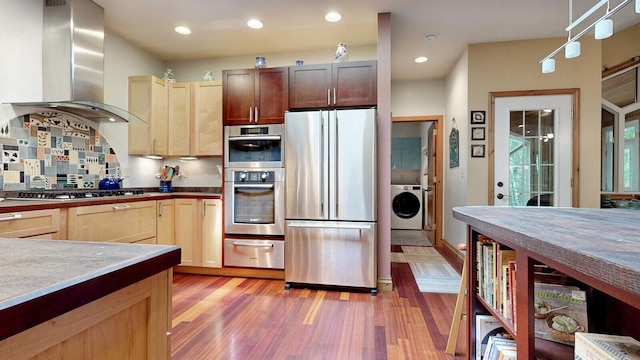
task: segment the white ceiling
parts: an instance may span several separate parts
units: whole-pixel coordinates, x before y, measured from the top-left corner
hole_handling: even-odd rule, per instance
[[[105,24],[106,28],[164,60],[178,60],[285,52],[305,50],[335,48],[338,42],[345,42],[347,47],[376,44],[378,13],[390,12],[392,28],[392,80],[431,79],[445,77],[468,44],[551,37],[568,37],[564,29],[569,23],[569,0],[327,0],[93,0],[105,9]],[[635,13],[633,1],[613,16],[615,32],[640,22],[640,15]],[[574,0],[572,19],[576,19],[595,4],[597,0]],[[340,12],[343,20],[338,23],[327,23],[323,15],[330,10]],[[584,21],[584,26],[575,28],[574,35],[605,13],[606,6]],[[262,30],[251,30],[246,25],[246,21],[254,16],[265,24]],[[180,24],[192,29],[192,35],[185,36],[175,33],[173,28]],[[425,64],[415,64],[413,59],[422,55],[430,58]],[[437,34],[435,41],[425,41],[425,34]],[[538,62],[555,48],[531,60]],[[610,4],[611,10],[623,0],[612,0]]]

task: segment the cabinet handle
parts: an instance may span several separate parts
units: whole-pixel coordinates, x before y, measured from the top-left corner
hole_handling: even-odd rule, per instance
[[[255,114],[254,118],[256,123],[258,123],[259,116],[258,115],[258,108],[257,106],[254,108]]]
[[[6,217],[4,217],[0,218],[0,221],[8,221],[22,218],[22,215],[20,214],[13,214],[13,215]]]
[[[157,139],[153,139],[152,144],[152,154],[156,154],[156,145]]]
[[[159,201],[158,204],[158,216],[161,217],[163,216],[163,205],[161,201]]]
[[[202,204],[203,206],[202,205],[203,212],[203,216],[207,215],[206,214],[206,204],[203,200]]]
[[[337,102],[336,97],[336,89],[334,86],[333,91],[333,103],[335,106]]]
[[[130,207],[130,205],[126,205],[124,206],[113,206],[113,210],[116,211],[129,209]]]
[[[253,114],[252,107],[249,107],[249,122],[251,123],[253,119]]]
[[[331,90],[329,87],[327,90],[327,105],[330,106],[331,104],[330,100],[331,98]]]

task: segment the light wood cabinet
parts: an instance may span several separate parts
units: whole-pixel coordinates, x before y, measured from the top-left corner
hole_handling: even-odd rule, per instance
[[[164,80],[149,75],[147,76],[133,76],[129,77],[129,90],[128,105],[129,111],[141,119],[142,123],[134,121],[129,123],[129,136],[128,140],[129,150],[129,154],[138,155],[147,155],[151,154],[160,155],[168,155],[168,108],[167,103],[168,89]]]
[[[205,199],[200,200],[201,206],[203,212],[202,217],[202,251],[203,253],[202,266],[207,267],[213,267],[218,268],[222,267],[222,200],[218,199]]]
[[[293,66],[289,68],[289,109],[310,109],[339,107],[340,108],[373,106],[377,105],[377,61],[356,61],[352,62],[313,65]]]
[[[191,83],[191,138],[189,154],[193,156],[221,156],[223,153],[223,135],[222,112],[222,81],[210,81],[208,82],[195,82]]]
[[[175,204],[175,200],[171,199],[172,200],[159,200],[156,202],[157,208],[157,219],[156,223],[157,229],[157,244],[170,245],[175,244],[174,227],[175,218],[174,214]]]
[[[195,266],[201,262],[201,252],[197,250],[200,248],[200,244],[198,226],[197,199],[175,199],[175,244],[181,248],[181,265],[186,265]]]
[[[170,359],[171,303],[172,270],[168,269],[50,320],[15,335],[0,342],[0,352],[3,359],[40,359],[44,360],[65,358],[78,359]]]
[[[6,213],[0,214],[0,236],[5,237],[26,238],[61,239],[61,209],[48,209],[46,210],[37,210]]]
[[[166,83],[162,80],[152,76],[131,76],[129,80],[129,111],[145,121],[141,124],[134,122],[129,123],[129,154],[136,155],[146,155],[150,154],[168,156],[221,156],[223,151],[222,102],[222,81],[200,82],[182,82]]]
[[[222,200],[218,199],[175,199],[175,244],[182,248],[181,265],[188,266],[214,267],[218,268],[222,267]]]
[[[191,83],[183,82],[178,83],[169,83],[168,92],[168,155],[172,156],[189,155],[190,151],[191,123],[192,114],[191,101]]]
[[[289,74],[287,67],[274,68],[231,70],[223,70],[223,119],[224,125],[242,125],[280,123],[284,123],[284,114],[288,109],[289,98],[288,79]]]
[[[68,208],[67,231],[68,240],[91,241],[101,241],[131,243],[144,241],[146,243],[155,243],[156,231],[156,201],[147,201],[120,203],[74,207]]]

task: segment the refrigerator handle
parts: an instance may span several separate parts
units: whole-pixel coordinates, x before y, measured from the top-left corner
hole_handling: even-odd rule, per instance
[[[320,213],[322,217],[325,217],[325,212],[324,214],[325,206],[325,196],[327,189],[326,175],[328,172],[327,165],[325,161],[325,156],[324,152],[326,151],[325,144],[325,121],[322,110],[319,111],[320,120],[321,132],[320,130],[321,138],[320,144],[321,164],[321,172],[320,176],[321,182],[321,190]]]
[[[339,134],[338,129],[338,114],[337,110],[334,110],[334,120],[333,124],[334,128],[334,150],[335,148],[334,156],[332,162],[334,165],[334,185],[333,183],[334,191],[334,197],[332,203],[333,209],[333,213],[338,220],[341,216],[338,212],[339,207],[338,205],[339,183],[340,175],[338,171],[337,161],[340,157],[339,156],[339,143],[338,138]],[[335,87],[334,89],[334,102],[335,100]]]

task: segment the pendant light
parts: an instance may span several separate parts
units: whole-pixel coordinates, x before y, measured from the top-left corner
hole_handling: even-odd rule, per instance
[[[604,19],[596,23],[595,28],[595,34],[594,38],[598,40],[606,39],[607,38],[613,35],[613,20],[611,19]]]
[[[551,58],[543,60],[542,63],[542,73],[551,73],[555,71],[555,59]]]
[[[609,8],[609,0],[599,0],[593,7],[588,10],[576,20],[572,22],[572,0],[569,0],[569,24],[565,29],[568,33],[568,41],[562,45],[546,57],[540,61],[543,73],[550,73],[555,71],[555,63],[554,56],[564,49],[566,58],[574,58],[580,55],[580,44],[577,40],[594,28],[594,38],[598,40],[605,39],[613,35],[613,20],[609,18],[631,2],[635,1],[635,12],[640,14],[640,0],[623,0],[616,6],[612,9]],[[593,14],[606,4],[607,5],[605,14],[600,17],[591,24],[587,26],[576,35],[572,37],[571,30],[581,23],[584,20]]]
[[[574,58],[579,56],[581,52],[581,46],[580,42],[576,41],[570,41],[565,47],[565,58],[570,59],[570,58]]]

